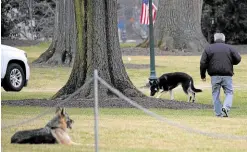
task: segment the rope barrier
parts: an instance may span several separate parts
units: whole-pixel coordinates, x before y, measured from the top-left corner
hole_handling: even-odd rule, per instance
[[[104,85],[114,93],[120,98],[126,101],[132,105],[133,106],[141,110],[145,113],[157,119],[170,125],[184,130],[190,133],[194,133],[210,137],[214,138],[223,139],[246,140],[247,140],[247,136],[243,136],[231,135],[216,133],[212,133],[195,129],[185,125],[183,125],[168,119],[153,112],[143,107],[134,101],[130,99],[124,95],[119,91],[111,86],[105,81],[102,78],[98,77],[97,78],[101,84],[102,83]],[[33,121],[53,111],[53,108],[49,108],[49,109],[38,115],[37,116],[30,119],[25,120],[15,124],[4,126],[2,126],[2,130],[5,129],[14,127],[22,125]],[[58,107],[69,101],[71,98],[77,94],[83,89],[90,83],[92,82],[93,78],[90,79],[90,80],[86,82],[83,86],[73,93],[67,98],[63,101],[54,106],[57,107]]]

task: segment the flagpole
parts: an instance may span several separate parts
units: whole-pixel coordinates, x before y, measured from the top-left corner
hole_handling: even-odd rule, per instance
[[[150,53],[150,76],[149,81],[150,85],[154,85],[157,81],[157,79],[155,69],[155,59],[154,46],[154,42],[153,27],[153,22],[152,7],[152,0],[149,0],[149,37]]]

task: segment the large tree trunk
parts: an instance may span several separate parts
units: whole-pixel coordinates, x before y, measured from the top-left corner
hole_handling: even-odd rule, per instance
[[[186,49],[189,51],[202,51],[207,43],[205,38],[202,33],[201,26],[201,22],[202,8],[203,0],[160,0],[159,3],[156,24],[155,22],[154,29],[155,45],[162,49],[165,48],[169,50],[174,49],[182,49],[182,50]],[[148,41],[142,44],[143,46],[147,46]]]
[[[32,63],[39,64],[60,65],[71,65],[73,62],[76,47],[75,45],[76,41],[75,26],[74,4],[73,0],[57,0],[56,3],[56,8],[55,23],[54,34],[52,42],[49,48],[37,59]]]
[[[53,97],[57,98],[62,96],[65,97],[75,91],[86,83],[88,79],[92,78],[94,69],[97,69],[100,77],[119,90],[127,96],[135,97],[136,96],[143,96],[143,94],[134,87],[129,78],[126,71],[123,63],[120,49],[120,45],[118,40],[117,29],[117,0],[75,0],[75,10],[76,24],[77,32],[76,30],[77,37],[76,42],[77,48],[74,65],[69,79],[65,86]],[[77,97],[89,98],[93,98],[93,89],[92,84],[86,86]],[[104,86],[100,85],[100,98],[108,97],[112,95]]]

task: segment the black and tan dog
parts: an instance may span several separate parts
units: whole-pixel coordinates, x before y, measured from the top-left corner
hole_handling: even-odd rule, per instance
[[[44,128],[31,130],[21,131],[16,132],[11,138],[11,143],[16,144],[53,144],[58,143],[66,145],[80,145],[74,142],[73,142],[67,132],[67,128],[72,129],[72,123],[74,122],[65,111],[65,109],[63,108],[57,108],[55,117],[47,123],[47,124]]]
[[[150,95],[153,96],[158,92],[161,90],[160,94],[156,97],[159,98],[162,92],[164,92],[169,91],[171,100],[174,100],[174,98],[172,90],[181,84],[182,87],[184,92],[188,95],[188,102],[190,102],[192,98],[192,102],[196,101],[195,100],[195,93],[199,92],[203,92],[202,91],[201,89],[196,89],[194,86],[193,78],[187,74],[182,72],[176,72],[172,73],[167,73],[158,78],[157,82],[150,84],[150,91],[151,91]]]

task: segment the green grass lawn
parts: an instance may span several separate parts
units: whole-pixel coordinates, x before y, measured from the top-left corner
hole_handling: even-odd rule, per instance
[[[196,134],[192,134],[178,128],[170,126],[151,117],[136,109],[100,108],[99,132],[100,140],[100,151],[137,152],[179,151],[198,152],[204,151],[209,152],[213,151],[220,152],[242,152],[247,151],[247,141],[243,140],[215,139]],[[209,132],[233,135],[247,135],[247,73],[246,69],[247,65],[247,55],[243,55],[242,63],[235,67],[235,75],[233,78],[235,89],[233,107],[229,118],[218,118],[214,117],[212,109],[206,110],[179,110],[157,109],[150,109],[153,111],[169,119],[196,129]],[[76,146],[68,147],[60,145],[14,145],[10,144],[10,138],[16,131],[43,127],[55,114],[51,113],[33,122],[17,127],[2,130],[2,151],[7,152],[18,151],[29,152],[34,152],[52,151],[56,152],[67,151],[94,151],[94,137],[93,128],[94,122],[93,113],[93,109],[67,108],[71,118],[75,120],[74,128],[70,132],[72,139],[76,142],[82,143],[82,146]],[[49,98],[57,92],[66,82],[72,68],[64,67],[41,68],[35,67],[31,67],[31,77],[28,86],[18,93],[8,93],[1,89],[1,100],[14,100],[40,98]],[[158,56],[156,59],[156,65],[157,77],[166,72],[181,71],[190,74],[195,80],[195,87],[203,89],[203,93],[197,94],[197,103],[212,104],[211,98],[210,77],[207,77],[207,82],[201,82],[199,74],[199,56]],[[1,118],[2,126],[16,123],[26,119],[34,117],[46,109],[38,107],[17,107],[1,106],[2,120]],[[149,76],[149,69],[126,69],[134,85],[147,95],[149,94],[149,90],[141,87],[146,83]],[[37,58],[49,45],[49,43],[43,43],[37,46],[25,47],[20,48],[27,51],[30,62]],[[149,57],[139,56],[130,56],[131,62],[124,56],[124,63],[139,64],[149,64]],[[174,92],[175,99],[183,101],[188,99],[179,86]],[[162,95],[162,98],[169,98],[169,93]],[[222,93],[221,100],[224,97]]]
[[[133,109],[109,109],[105,108],[100,110],[99,127],[99,145],[100,151],[135,152],[179,151],[198,152],[204,151],[229,152],[235,151],[238,152],[243,152],[247,150],[247,140],[232,140],[216,139],[196,134],[189,133],[178,128],[170,126],[151,117],[146,115],[139,110]],[[47,122],[54,114],[49,114],[29,124],[18,127],[2,130],[2,148],[4,152],[21,151],[19,152],[36,151],[38,152],[45,151],[59,152],[64,151],[94,151],[94,127],[93,109],[67,108],[68,112],[75,121],[74,127],[69,133],[74,141],[82,143],[82,146],[76,146],[68,147],[60,145],[10,145],[10,137],[17,131],[20,130],[38,128],[45,125]],[[247,129],[247,119],[246,115],[234,113],[232,114],[232,118],[217,118],[212,116],[212,110],[183,110],[151,109],[153,111],[169,119],[196,129],[209,132],[236,135],[246,135]],[[25,118],[27,119],[37,115],[44,110],[44,108],[30,107],[12,107],[4,106],[2,109],[2,125],[5,125],[19,122]]]

